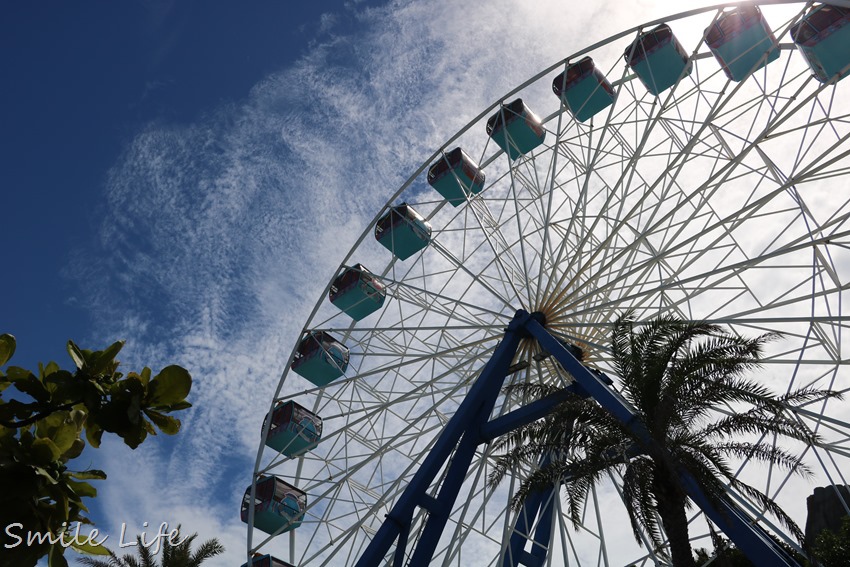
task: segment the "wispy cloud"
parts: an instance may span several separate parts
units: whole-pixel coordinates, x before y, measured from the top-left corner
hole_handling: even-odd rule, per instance
[[[238,502],[250,476],[261,423],[286,359],[319,293],[353,242],[402,181],[448,137],[513,86],[565,55],[659,13],[654,2],[631,2],[625,10],[595,3],[497,1],[462,5],[445,0],[427,0],[367,8],[352,3],[344,13],[324,14],[318,28],[324,36],[298,62],[263,79],[246,98],[208,110],[202,119],[190,124],[151,123],[134,137],[107,176],[100,250],[81,252],[73,269],[97,310],[100,339],[128,338],[126,365],[179,363],[190,369],[195,380],[192,409],[178,438],[160,448],[150,442],[134,453],[109,445],[100,457],[110,474],[99,508],[109,524],[172,519],[207,538],[217,534],[228,547],[227,563],[240,565],[245,527],[238,520]],[[355,32],[340,34],[339,18],[356,20]],[[81,262],[92,255],[102,258],[96,267]]]

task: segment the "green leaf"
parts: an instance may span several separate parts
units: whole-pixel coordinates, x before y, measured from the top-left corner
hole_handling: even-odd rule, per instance
[[[45,366],[40,366],[43,378],[49,376],[62,370],[56,362],[50,362]]]
[[[187,409],[193,406],[190,402],[182,401],[166,407],[167,411],[177,411]]]
[[[110,550],[103,545],[95,545],[99,538],[94,538],[93,543],[89,543],[86,539],[81,537],[84,541],[78,544],[75,539],[71,544],[71,548],[75,551],[83,555],[106,556],[110,555]]]
[[[58,483],[58,478],[48,470],[42,467],[32,467],[35,474],[47,480],[49,483],[54,485]]]
[[[59,459],[62,453],[58,446],[49,438],[37,438],[32,444],[32,452],[35,459],[39,464],[46,465]]]
[[[147,431],[145,426],[147,422],[143,420],[139,420],[141,421],[128,430],[123,432],[119,432],[118,434],[124,441],[126,445],[133,449],[135,449],[144,441],[147,436]]]
[[[85,365],[86,361],[82,351],[79,348],[73,341],[69,340],[67,344],[67,351],[73,361],[75,365],[78,369],[82,369]]]
[[[72,423],[65,423],[54,432],[51,436],[51,438],[63,454],[70,450],[76,441],[80,438],[80,432],[81,430]]]
[[[103,404],[106,393],[99,383],[86,382],[81,390],[83,394],[83,402],[88,411],[93,413],[99,409],[100,409]]]
[[[102,351],[94,353],[93,360],[90,371],[93,375],[99,375],[107,372],[111,372],[116,364],[114,359],[123,347],[126,341],[117,341]]]
[[[69,418],[74,424],[80,428],[84,426],[87,416],[87,412],[82,409],[72,409],[69,413]]]
[[[69,416],[69,412],[65,411],[57,411],[39,420],[36,424],[36,435],[40,437],[52,437],[56,429],[63,426],[66,420]]]
[[[67,561],[63,555],[65,548],[59,544],[55,544],[51,546],[48,558],[48,567],[68,567]]]
[[[143,419],[142,421],[144,428],[147,433],[147,434],[156,436],[157,432],[153,425],[148,421]]]
[[[88,420],[85,427],[86,438],[89,444],[94,448],[100,448],[101,440],[103,433],[103,429],[98,424],[91,420]]]
[[[34,377],[31,371],[27,370],[27,369],[15,366],[11,366],[7,368],[7,379],[11,382],[21,381],[26,380],[30,377]]]
[[[15,399],[10,399],[9,401],[1,405],[0,406],[0,420],[8,422],[29,418],[30,415],[38,410],[40,404],[34,403],[25,404]]]
[[[74,459],[80,456],[84,449],[86,444],[81,438],[75,439],[70,448],[63,453],[62,458],[65,461],[69,460]]]
[[[97,489],[90,484],[86,482],[81,481],[67,480],[66,483],[69,488],[79,497],[89,497],[93,498],[97,496]]]
[[[148,409],[144,412],[159,429],[164,433],[168,435],[173,435],[179,432],[182,423],[176,418],[165,415],[157,411]]]
[[[81,429],[70,417],[70,412],[66,411],[57,412],[38,421],[36,425],[36,435],[40,438],[50,439],[57,447],[62,458],[66,459],[78,456],[82,449],[79,445]]]
[[[112,392],[126,391],[136,395],[143,395],[145,392],[145,388],[140,379],[139,375],[131,372],[125,379],[121,380],[111,387]]]
[[[188,371],[181,367],[176,365],[172,365],[165,368],[149,383],[148,394],[145,405],[149,407],[156,407],[169,406],[184,401],[190,392],[192,381],[191,377]]]
[[[148,367],[144,367],[139,377],[143,385],[144,385],[146,389],[150,381],[152,370]]]
[[[33,374],[29,374],[25,379],[13,380],[16,389],[30,396],[37,401],[41,403],[47,403],[50,399],[50,393],[45,387],[43,383]]]
[[[10,334],[2,334],[0,337],[0,366],[4,366],[12,357],[16,349],[16,341],[14,336]]]
[[[68,471],[69,476],[79,480],[104,480],[108,477],[104,471],[96,469],[90,469],[86,471]]]
[[[68,371],[58,369],[52,372],[49,364],[45,369],[46,374],[43,380],[45,387],[51,394],[51,399],[54,404],[58,405],[83,399],[86,382],[76,377]]]
[[[142,405],[142,398],[141,394],[131,395],[127,409],[127,418],[132,425],[138,425],[141,419]]]

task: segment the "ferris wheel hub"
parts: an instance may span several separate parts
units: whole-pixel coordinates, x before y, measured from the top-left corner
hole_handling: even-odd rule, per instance
[[[540,311],[536,311],[531,313],[530,313],[529,317],[537,321],[541,326],[546,327],[547,321],[546,315]]]
[[[531,319],[535,321],[545,328],[547,319],[545,313],[538,311],[536,311],[529,313],[523,309],[518,309],[513,319],[506,330],[509,330],[515,332],[523,339],[531,338],[532,336],[526,329],[526,322]]]

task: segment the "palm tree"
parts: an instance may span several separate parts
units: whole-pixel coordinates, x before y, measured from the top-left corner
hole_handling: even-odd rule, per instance
[[[134,555],[126,554],[122,557],[116,556],[112,551],[108,560],[102,560],[89,557],[79,558],[81,563],[89,567],[198,567],[206,560],[224,552],[224,547],[214,538],[204,542],[193,554],[190,547],[199,534],[195,533],[181,540],[177,545],[170,545],[166,542],[161,546],[162,560],[161,564],[157,564],[155,556],[148,547],[143,546],[141,536],[137,536],[137,547],[139,555],[138,560]],[[179,533],[180,526],[176,529]]]
[[[496,485],[512,470],[535,468],[540,461],[546,463],[523,479],[512,503],[518,509],[530,492],[561,483],[565,491],[569,514],[576,527],[590,488],[617,469],[623,478],[623,495],[635,537],[641,543],[641,533],[647,534],[656,548],[662,553],[661,526],[666,534],[673,566],[684,567],[695,565],[689,538],[686,511],[692,505],[679,480],[678,470],[685,469],[697,480],[710,500],[724,499],[727,485],[753,499],[778,520],[801,542],[804,535],[790,517],[767,495],[737,479],[729,460],[746,459],[772,464],[802,475],[811,473],[793,453],[766,442],[745,440],[747,436],[764,439],[763,433],[813,443],[818,439],[786,413],[787,406],[838,395],[834,392],[804,388],[778,396],[744,375],[759,366],[764,345],[778,336],[770,333],[752,339],[735,336],[717,325],[688,322],[665,316],[639,325],[629,313],[614,325],[611,353],[615,369],[621,380],[623,397],[631,404],[654,441],[647,447],[619,421],[592,399],[572,396],[545,418],[520,428],[499,440],[496,450],[505,452],[497,458],[489,483]],[[530,400],[552,393],[558,388],[539,384],[517,384],[507,389]]]

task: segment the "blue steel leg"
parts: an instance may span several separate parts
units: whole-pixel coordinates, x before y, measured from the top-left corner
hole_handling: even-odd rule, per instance
[[[556,519],[554,502],[558,495],[556,487],[547,490],[543,500],[543,506],[538,515],[539,519],[532,543],[530,554],[536,560],[529,563],[528,567],[542,567],[547,557],[554,525]]]
[[[431,497],[428,491],[437,475],[448,460],[464,433],[471,431],[462,444],[464,452],[468,452],[471,444],[473,452],[477,444],[479,431],[489,417],[521,338],[524,333],[524,322],[531,317],[525,311],[519,311],[509,325],[504,338],[463,401],[447,424],[436,443],[391,511],[358,561],[355,567],[369,567],[381,564],[393,543],[403,531],[409,531],[416,506],[426,508],[430,513],[446,517],[454,500],[446,491],[441,490],[441,497],[446,494],[442,502]],[[434,526],[429,533],[436,531],[440,522],[432,522]]]
[[[528,540],[533,538],[531,534],[535,520],[538,516],[546,491],[539,491],[529,495],[524,502],[516,521],[509,541],[509,545],[502,564],[503,567],[516,567],[522,565],[529,565],[528,556],[530,555],[525,550],[525,545]]]
[[[554,519],[553,510],[554,500],[557,496],[557,487],[553,486],[547,489],[535,492],[529,495],[525,501],[514,526],[509,545],[503,563],[503,567],[517,567],[521,565],[528,567],[542,567],[546,559],[550,543]],[[531,552],[525,551],[525,546],[527,541],[531,541]],[[532,536],[532,529],[537,519],[537,526]]]
[[[475,431],[487,421],[498,394],[498,389],[490,400],[490,395],[476,413],[470,427],[464,434],[452,458],[435,503],[426,507],[429,513],[427,521],[424,527],[410,562],[410,567],[425,567],[430,563],[461,487],[479,444],[479,438]],[[501,370],[502,380],[507,369],[507,365],[500,369],[493,369],[497,372]]]
[[[471,421],[454,455],[436,500],[428,505],[429,516],[409,565],[413,567],[425,566],[430,562],[450,513],[475,453],[477,446],[483,442],[493,440],[491,436],[507,426],[509,431],[549,413],[557,404],[566,399],[567,395],[566,390],[559,392],[492,421],[487,421],[500,390],[488,391],[488,396],[477,413]],[[521,533],[528,534],[542,503],[541,499],[535,507],[528,510],[532,515],[528,528]],[[503,377],[508,367],[503,365],[492,370]],[[538,542],[538,544],[548,547],[548,542]],[[548,458],[541,463],[544,465],[549,462]],[[525,565],[537,565],[526,561]],[[522,550],[524,542],[518,548]]]
[[[716,508],[692,476],[683,468],[678,471],[683,487],[690,497],[703,511],[754,563],[764,567],[799,567],[798,563],[791,557],[758,525],[752,523],[737,507],[725,500],[720,500]],[[628,402],[580,363],[573,355],[536,320],[528,317],[525,327],[538,341],[543,348],[554,356],[584,390],[628,428],[645,448],[658,452],[667,452],[664,448],[655,442]]]

